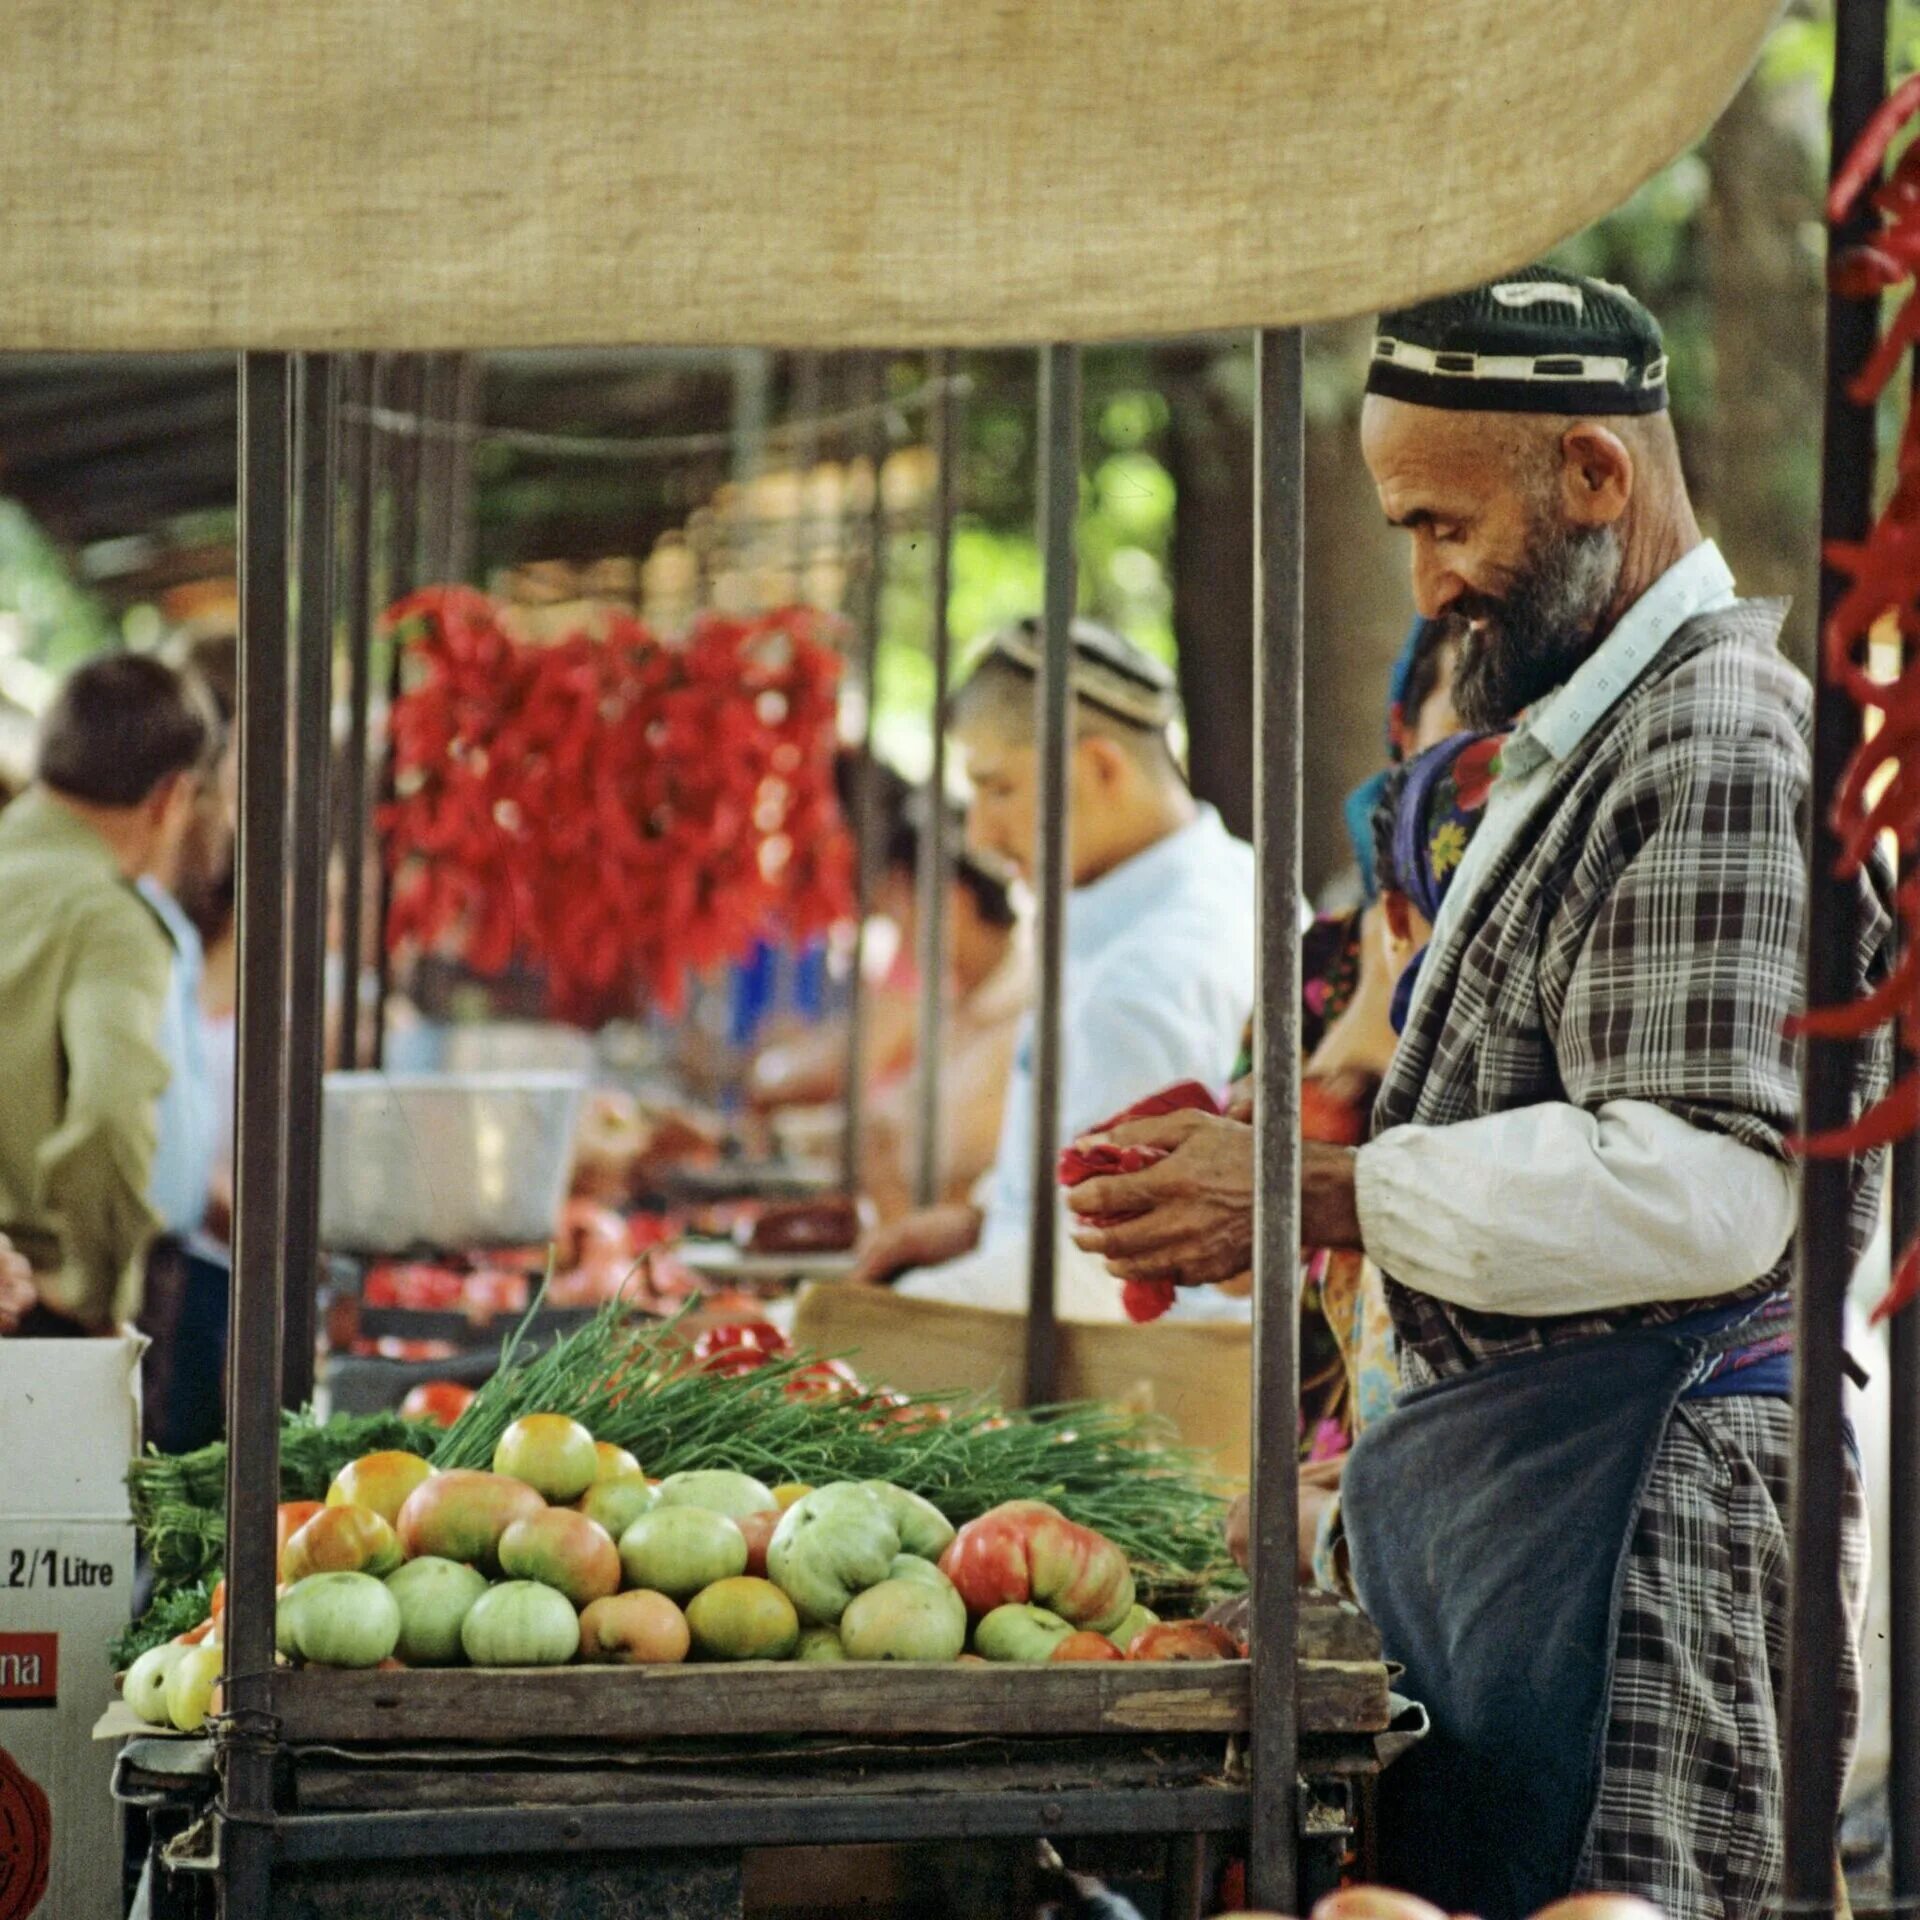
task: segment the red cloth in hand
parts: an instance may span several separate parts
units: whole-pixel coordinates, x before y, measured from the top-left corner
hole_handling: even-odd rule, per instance
[[[1364,1139],[1367,1117],[1364,1109],[1337,1098],[1323,1081],[1307,1080],[1301,1086],[1302,1138],[1332,1145],[1357,1146]],[[1092,1177],[1139,1172],[1167,1158],[1167,1150],[1156,1147],[1074,1142],[1059,1155],[1058,1178],[1062,1187],[1073,1187]],[[1199,1082],[1187,1081],[1161,1090],[1091,1130],[1100,1134],[1132,1121],[1189,1109],[1218,1114],[1225,1111],[1217,1097]],[[1177,1289],[1171,1281],[1134,1279],[1123,1282],[1123,1305],[1131,1321],[1145,1323],[1163,1316],[1174,1304]],[[1088,1216],[1088,1225],[1105,1226],[1123,1216]]]
[[[1057,1168],[1060,1185],[1071,1188],[1092,1177],[1140,1172],[1168,1157],[1165,1149],[1142,1146],[1120,1146],[1104,1142],[1085,1145],[1075,1141],[1062,1152]],[[1196,1081],[1185,1081],[1157,1092],[1091,1130],[1099,1134],[1132,1121],[1188,1110],[1221,1113],[1221,1104],[1212,1091]],[[1176,1292],[1172,1282],[1132,1280],[1123,1283],[1123,1304],[1130,1319],[1144,1323],[1163,1316],[1175,1302]],[[1092,1216],[1088,1224],[1099,1226],[1111,1224],[1116,1216]]]

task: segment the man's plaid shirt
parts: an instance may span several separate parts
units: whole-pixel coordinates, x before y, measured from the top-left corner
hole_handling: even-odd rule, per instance
[[[1777,651],[1783,604],[1747,601],[1696,616],[1675,634],[1632,688],[1555,769],[1550,788],[1434,943],[1414,1007],[1374,1113],[1375,1133],[1407,1123],[1436,1127],[1555,1100],[1593,1111],[1616,1099],[1656,1103],[1686,1120],[1783,1159],[1799,1112],[1799,1050],[1782,1028],[1801,1002],[1811,698],[1808,683]],[[1389,1303],[1415,1378],[1633,1324],[1668,1322],[1717,1303],[1694,1299],[1545,1319],[1464,1310],[1388,1281]],[[1883,979],[1893,953],[1886,873],[1878,864],[1859,888],[1856,990]],[[1854,1162],[1851,1237],[1857,1259],[1877,1221],[1881,1155]],[[1884,1033],[1857,1052],[1855,1111],[1886,1090],[1893,1046]],[[1793,1249],[1737,1297],[1765,1295],[1788,1282]]]

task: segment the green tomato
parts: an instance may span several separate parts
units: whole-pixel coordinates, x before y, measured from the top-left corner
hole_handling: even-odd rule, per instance
[[[801,1628],[792,1601],[777,1587],[765,1579],[742,1577],[719,1581],[696,1596],[685,1611],[694,1648],[709,1659],[748,1660],[783,1660],[794,1654]]]
[[[463,1657],[461,1630],[468,1612],[487,1589],[486,1579],[470,1566],[428,1555],[407,1563],[387,1578],[386,1587],[399,1606],[401,1625],[395,1653],[410,1668],[457,1665]]]
[[[158,1726],[168,1724],[167,1683],[172,1669],[190,1649],[177,1642],[167,1642],[143,1652],[127,1672],[123,1685],[123,1696],[128,1706],[143,1723]]]
[[[968,1617],[965,1602],[949,1577],[931,1562],[909,1553],[901,1553],[891,1564],[888,1577],[890,1581],[905,1581],[923,1586],[940,1596],[959,1621],[964,1635]]]
[[[1121,1622],[1106,1635],[1124,1656],[1128,1651],[1134,1638],[1148,1627],[1160,1623],[1157,1614],[1142,1604],[1136,1603]]]
[[[1030,1604],[1006,1604],[992,1610],[980,1621],[974,1632],[974,1649],[991,1662],[1040,1663],[1048,1661],[1058,1644],[1075,1630],[1066,1620],[1046,1609]]]
[[[577,1510],[606,1529],[611,1538],[618,1542],[634,1521],[656,1505],[656,1492],[644,1478],[621,1476],[597,1482],[575,1503]]]
[[[700,1470],[677,1473],[665,1478],[658,1490],[658,1503],[665,1506],[683,1505],[704,1508],[737,1521],[759,1512],[778,1511],[778,1503],[770,1488],[753,1476],[725,1470]]]
[[[300,1658],[296,1627],[297,1607],[294,1600],[304,1581],[292,1586],[281,1592],[277,1600],[275,1622],[276,1654],[289,1661],[296,1661]]]
[[[574,1658],[580,1646],[579,1617],[570,1602],[554,1588],[523,1580],[497,1584],[478,1597],[466,1614],[460,1634],[466,1656],[475,1667],[534,1667],[563,1665]]]
[[[956,1529],[934,1505],[923,1497],[887,1482],[874,1480],[862,1483],[880,1502],[894,1525],[904,1552],[930,1562],[937,1561],[954,1539]]]
[[[838,1632],[832,1627],[810,1627],[802,1631],[794,1656],[797,1661],[804,1663],[843,1663],[849,1659]]]
[[[887,1575],[888,1579],[917,1581],[952,1594],[958,1600],[958,1592],[949,1578],[934,1562],[906,1550],[897,1555],[891,1563]]]
[[[695,1505],[662,1505],[642,1515],[625,1531],[620,1542],[620,1554],[626,1587],[654,1590],[682,1603],[715,1582],[745,1574],[749,1556],[747,1540],[732,1518]]]
[[[967,1622],[965,1610],[956,1593],[950,1598],[925,1580],[892,1578],[861,1592],[848,1604],[840,1623],[840,1634],[848,1659],[863,1661],[891,1661],[915,1663],[951,1663],[965,1649]]]
[[[380,1579],[364,1573],[335,1572],[311,1575],[297,1584],[282,1603],[288,1621],[284,1631],[277,1626],[277,1638],[290,1638],[294,1654],[303,1661],[339,1668],[364,1669],[377,1667],[394,1653],[401,1630],[400,1604]]]
[[[843,1482],[825,1486],[799,1500],[783,1516],[768,1548],[768,1574],[792,1599],[803,1621],[818,1625],[835,1625],[856,1593],[885,1579],[900,1548],[899,1536],[882,1503],[862,1485]]]

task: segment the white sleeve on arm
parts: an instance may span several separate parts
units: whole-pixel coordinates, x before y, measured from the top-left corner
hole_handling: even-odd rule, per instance
[[[1736,1291],[1770,1270],[1791,1238],[1796,1216],[1795,1177],[1785,1164],[1729,1137],[1697,1127],[1652,1103],[1620,1099],[1591,1112],[1565,1103],[1548,1103],[1445,1126],[1406,1126],[1391,1129],[1359,1151],[1356,1167],[1358,1209],[1366,1251],[1384,1270],[1409,1287],[1470,1310],[1533,1316],[1604,1310],[1664,1300],[1704,1299]]]

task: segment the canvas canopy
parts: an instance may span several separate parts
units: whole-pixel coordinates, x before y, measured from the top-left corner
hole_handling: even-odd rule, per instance
[[[1747,71],[1776,0],[703,0],[11,0],[0,164],[7,256],[0,278],[0,348],[465,348],[563,344],[972,345],[1278,325],[1370,310],[1513,267],[1617,204],[1706,127]]]

